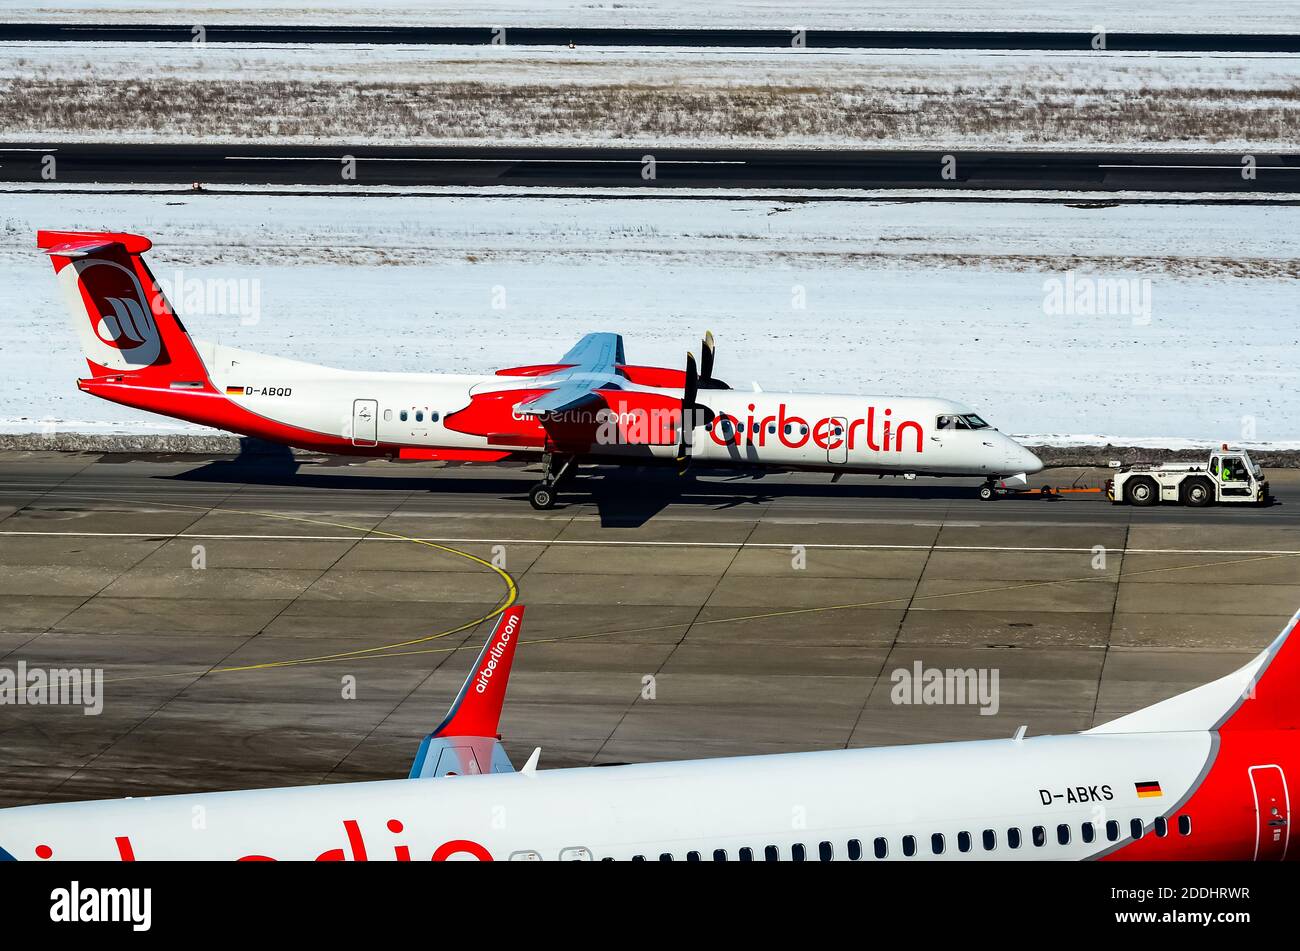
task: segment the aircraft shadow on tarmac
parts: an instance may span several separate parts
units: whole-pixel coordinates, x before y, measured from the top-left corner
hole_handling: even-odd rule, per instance
[[[605,527],[638,527],[671,505],[691,505],[720,509],[763,505],[786,498],[845,500],[887,498],[915,500],[969,500],[975,497],[973,486],[890,480],[844,483],[781,482],[772,473],[738,473],[733,470],[691,470],[683,477],[670,467],[628,467],[587,470],[572,482],[560,487],[556,513],[577,505],[594,505]],[[471,477],[459,478],[442,470],[434,478],[424,475],[378,475],[355,468],[320,465],[295,457],[288,448],[242,438],[240,454],[232,458],[212,460],[164,479],[179,481],[313,489],[473,494],[526,503],[529,483],[516,478]]]

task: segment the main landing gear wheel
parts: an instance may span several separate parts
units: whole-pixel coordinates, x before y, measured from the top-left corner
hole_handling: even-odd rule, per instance
[[[533,487],[529,493],[530,505],[537,510],[546,510],[554,507],[556,500],[554,488],[546,484],[540,484]]]
[[[984,501],[989,501],[996,498],[996,493],[995,486],[991,483],[985,483],[978,491],[979,498]]]

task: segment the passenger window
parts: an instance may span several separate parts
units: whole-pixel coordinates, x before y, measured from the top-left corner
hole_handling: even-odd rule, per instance
[[[634,862],[642,862],[646,861],[645,855],[637,854],[639,855],[633,855],[631,860]]]
[[[686,858],[688,862],[701,862],[701,853],[698,851],[688,851]]]
[[[1081,824],[1081,839],[1083,843],[1088,844],[1092,843],[1095,838],[1095,828],[1093,822],[1085,822]]]
[[[965,853],[971,851],[972,845],[972,839],[970,833],[963,831],[958,834],[957,841],[959,852]]]
[[[429,417],[430,422],[437,422],[440,417],[438,411],[431,411]]]
[[[804,862],[806,857],[805,847],[801,844],[794,844],[791,848],[791,859],[796,862]]]
[[[1009,828],[1007,832],[1007,843],[1009,848],[1014,849],[1020,848],[1022,843],[1022,836],[1019,828]]]
[[[1058,844],[1064,846],[1070,844],[1071,836],[1071,830],[1069,824],[1058,824],[1057,833]]]
[[[945,840],[943,834],[937,833],[933,833],[931,839],[932,852],[936,855],[940,855],[944,853],[945,847]]]
[[[784,434],[788,436],[792,434],[792,428],[793,428],[791,424],[786,424],[784,427]]]
[[[664,862],[668,862],[673,861],[673,855],[670,853],[661,853],[659,856],[659,861]]]
[[[776,434],[776,426],[773,424],[769,424],[768,429],[768,434]]]
[[[541,861],[542,857],[539,852],[532,850],[523,850],[510,853],[509,857],[509,861]]]
[[[765,861],[774,862],[779,860],[779,848],[773,845],[765,846],[764,855]]]
[[[902,841],[902,847],[904,856],[911,857],[916,854],[916,838],[912,835],[904,835]]]
[[[833,849],[832,844],[828,841],[822,841],[819,846],[819,857],[820,861],[827,862],[832,861],[833,857]]]
[[[728,855],[725,849],[718,849],[713,851],[713,860],[716,862],[724,862],[728,860]]]
[[[1165,837],[1168,833],[1168,820],[1164,817],[1157,817],[1154,821],[1154,830],[1157,837]]]
[[[383,413],[383,418],[386,422],[392,420],[392,409],[385,409]]]
[[[982,834],[982,838],[983,848],[987,851],[991,851],[996,849],[996,834],[994,830],[990,829],[985,829]]]
[[[1042,826],[1034,826],[1032,829],[1032,842],[1035,847],[1043,847],[1046,842],[1046,829]]]
[[[408,412],[405,410],[401,410],[399,416],[399,420],[404,422],[408,420]]]
[[[1143,834],[1143,824],[1141,819],[1136,819],[1131,820],[1130,829],[1131,837],[1135,840],[1142,838]]]
[[[749,862],[753,861],[753,850],[749,847],[741,847],[738,852],[738,860],[742,862]]]
[[[419,422],[423,421],[424,416],[422,410],[417,410],[415,414],[415,421]]]
[[[862,848],[860,840],[852,839],[847,842],[847,856],[850,861],[857,861],[861,859],[862,855]]]
[[[877,859],[883,859],[887,857],[888,853],[888,844],[887,839],[880,837],[874,838],[873,849],[874,854]]]
[[[1106,836],[1107,840],[1113,842],[1118,840],[1120,836],[1120,826],[1118,821],[1114,820],[1108,820],[1106,824]]]
[[[1178,831],[1180,835],[1187,836],[1191,834],[1192,827],[1191,817],[1185,814],[1178,817]]]

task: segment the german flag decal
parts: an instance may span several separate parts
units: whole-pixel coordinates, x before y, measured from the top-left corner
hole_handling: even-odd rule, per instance
[[[1162,797],[1162,790],[1158,781],[1135,782],[1135,790],[1138,797],[1143,798]]]
[[[225,395],[245,395],[245,388],[242,386],[232,386],[228,385],[225,389]]]

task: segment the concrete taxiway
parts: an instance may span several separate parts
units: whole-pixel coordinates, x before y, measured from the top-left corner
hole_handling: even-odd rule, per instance
[[[73,706],[0,705],[0,804],[400,777],[458,688],[487,629],[475,622],[517,591],[528,611],[502,729],[516,763],[540,745],[544,767],[988,737],[1080,730],[1228,672],[1269,642],[1300,602],[1300,472],[1271,472],[1278,503],[1266,509],[1112,507],[1097,494],[978,502],[971,482],[847,478],[835,485],[815,475],[736,476],[623,471],[587,479],[549,513],[530,510],[525,493],[536,474],[520,470],[336,460],[246,459],[7,452],[0,454],[0,669],[103,668],[103,711],[94,717]],[[998,672],[997,713],[983,716],[978,704],[904,705],[891,701],[892,675],[919,662],[930,668],[973,668]],[[1044,472],[1042,482],[1097,484],[1105,471]]]

